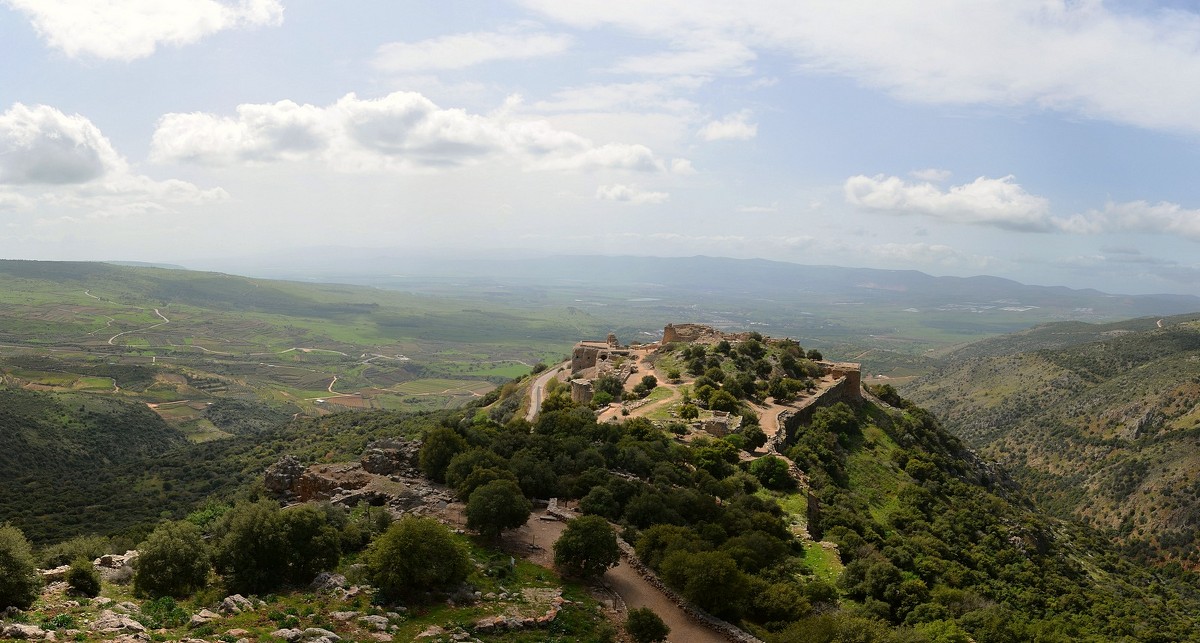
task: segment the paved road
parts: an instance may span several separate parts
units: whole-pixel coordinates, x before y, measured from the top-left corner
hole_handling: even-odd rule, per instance
[[[550,379],[556,376],[560,370],[566,367],[570,363],[566,361],[554,367],[548,369],[536,379],[530,389],[530,403],[526,418],[530,422],[534,422],[540,409],[545,397],[545,389]]]

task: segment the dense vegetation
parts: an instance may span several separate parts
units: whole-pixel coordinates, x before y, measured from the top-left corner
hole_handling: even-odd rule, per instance
[[[1200,357],[1200,326],[1191,317],[1162,320],[1140,320],[1098,327],[1076,324],[1047,325],[1009,338],[998,338],[968,349],[968,357],[908,387],[906,392],[932,408],[954,432],[1007,466],[1040,506],[1060,516],[1080,516],[1124,542],[1135,554],[1151,559],[1174,561],[1192,569],[1200,565],[1200,487],[1194,480],[1200,464],[1200,379],[1195,366]]]

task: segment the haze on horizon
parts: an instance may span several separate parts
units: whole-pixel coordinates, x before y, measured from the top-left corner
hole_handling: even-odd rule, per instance
[[[1170,292],[1200,295],[1200,139],[1200,11],[1184,2],[1073,0],[900,3],[753,1],[736,5],[713,1],[548,0],[336,3],[283,0],[109,0],[0,0],[0,252],[0,258],[115,259],[188,264],[315,246],[373,247],[468,255],[515,249],[549,253],[756,257],[800,263],[920,270],[937,275],[991,274],[1029,283],[1131,293]]]

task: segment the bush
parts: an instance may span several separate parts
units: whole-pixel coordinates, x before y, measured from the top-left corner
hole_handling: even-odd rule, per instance
[[[134,590],[138,595],[157,597],[168,596],[183,597],[205,586],[210,568],[208,551],[203,541],[200,529],[189,521],[163,522],[138,546],[139,556],[135,563]]]
[[[608,568],[618,565],[620,554],[615,533],[605,519],[597,516],[588,515],[571,520],[554,545],[554,564],[567,574],[585,578],[601,576]]]
[[[629,610],[625,626],[627,631],[636,643],[653,643],[661,641],[665,641],[670,629],[657,614],[648,608],[634,608]]]
[[[77,536],[66,541],[58,543],[46,548],[41,554],[41,563],[44,568],[53,568],[69,564],[78,558],[85,558],[90,561],[95,559],[109,552],[109,540],[104,537],[91,535],[89,536]]]
[[[70,589],[89,598],[97,596],[101,588],[101,580],[90,559],[82,558],[74,559],[66,576],[66,580]]]
[[[465,580],[471,568],[471,561],[464,547],[457,543],[447,529],[432,519],[408,516],[396,522],[370,546],[364,556],[367,577],[385,599],[392,600],[414,593],[455,587]]]
[[[18,528],[5,524],[0,526],[0,609],[12,606],[22,609],[28,609],[37,598],[41,585],[41,579],[38,573],[29,542]]]
[[[501,479],[490,482],[472,492],[467,502],[466,513],[468,527],[491,539],[497,539],[503,530],[521,526],[528,520],[533,507],[523,495],[519,486],[514,481]]]

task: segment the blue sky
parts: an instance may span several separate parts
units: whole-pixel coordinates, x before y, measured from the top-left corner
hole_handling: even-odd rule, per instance
[[[192,263],[305,246],[395,247],[416,253],[538,252],[757,257],[797,262],[921,270],[938,275],[994,274],[1026,282],[1134,293],[1200,291],[1200,14],[1188,3],[1029,0],[881,2],[552,0],[497,2],[218,0],[0,0],[0,257],[55,259],[116,259]]]

